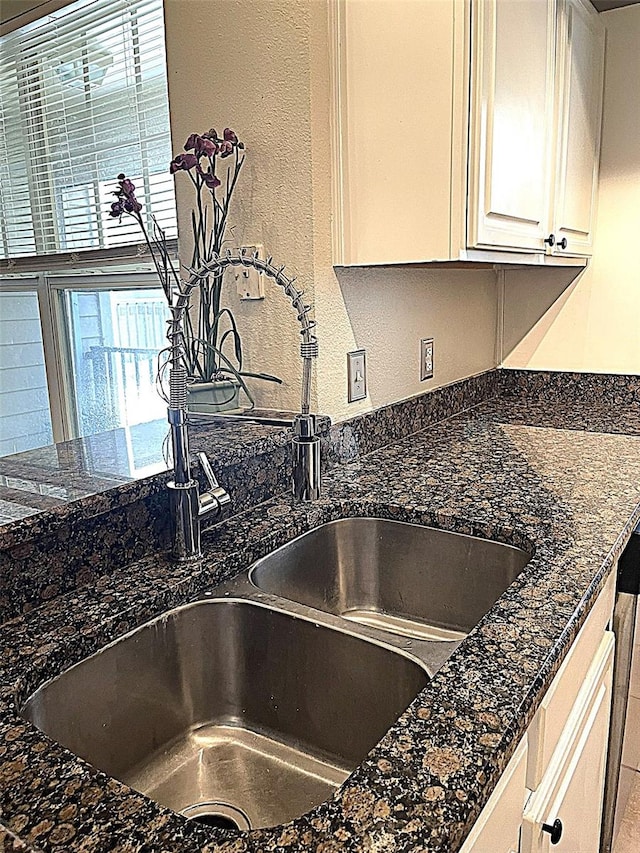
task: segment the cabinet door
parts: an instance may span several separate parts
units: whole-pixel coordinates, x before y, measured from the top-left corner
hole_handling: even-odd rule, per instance
[[[524,813],[521,853],[593,853],[599,849],[599,844],[610,709],[614,638],[612,632],[606,632],[589,675],[587,689],[581,693],[542,783],[530,800]],[[558,843],[551,848],[550,834],[542,829],[544,824],[551,825],[558,819],[562,822],[562,834]]]
[[[557,135],[559,142],[557,157],[558,169],[554,210],[553,232],[557,238],[553,252],[558,254],[591,255],[595,220],[601,129],[604,57],[604,26],[594,8],[582,0],[560,0],[557,56],[558,60],[558,78],[562,89],[558,92],[560,124]]]
[[[449,259],[452,197],[452,164],[460,141],[453,138],[453,117],[460,108],[463,86],[457,95],[455,76],[464,44],[464,2],[454,0],[332,0],[330,11],[334,99],[333,192],[334,207],[333,228],[335,265],[393,264]]]
[[[500,247],[544,252],[549,220],[553,148],[555,23],[556,0],[479,0],[472,4],[472,60],[468,224],[468,242],[471,247]]]
[[[460,853],[511,853],[517,849],[522,816],[522,810],[526,794],[525,777],[527,754],[527,739],[526,734],[514,753],[501,778],[461,849]]]

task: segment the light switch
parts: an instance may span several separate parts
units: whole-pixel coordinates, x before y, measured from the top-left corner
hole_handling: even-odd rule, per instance
[[[348,385],[348,402],[352,402],[366,398],[367,394],[366,385],[366,354],[364,349],[359,350],[347,353]]]

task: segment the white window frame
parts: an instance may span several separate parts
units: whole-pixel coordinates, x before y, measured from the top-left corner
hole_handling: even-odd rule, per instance
[[[60,382],[61,375],[56,364],[57,345],[55,332],[45,276],[39,272],[29,276],[11,277],[7,276],[0,278],[0,292],[23,292],[36,293],[37,297],[44,355],[44,362],[53,436],[54,442],[64,440],[63,435],[61,404],[63,394]]]

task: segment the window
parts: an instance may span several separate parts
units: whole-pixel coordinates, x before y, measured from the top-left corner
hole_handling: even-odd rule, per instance
[[[157,353],[163,346],[168,311],[164,294],[154,274],[125,272],[75,274],[70,276],[42,274],[28,278],[0,279],[0,456],[34,448],[68,437],[85,436],[117,428],[143,436],[141,425],[166,421],[166,407],[156,390]],[[156,436],[158,428],[149,426],[146,434]]]
[[[166,75],[162,0],[81,0],[4,37],[1,42],[0,105],[0,250],[3,258],[106,248],[140,240],[135,223],[120,225],[107,217],[116,177],[124,168],[139,186],[138,196],[171,237],[176,233],[173,181],[166,168],[171,157]]]
[[[54,284],[63,318],[62,327],[67,330],[65,348],[70,368],[69,374],[73,391],[69,397],[74,403],[68,414],[76,431],[84,435],[96,432],[96,424],[105,429],[139,424],[164,417],[166,407],[156,391],[157,354],[166,342],[163,335],[168,314],[164,292],[157,285],[145,288],[113,287],[108,276],[98,286],[92,282],[81,288],[71,279],[66,287],[58,281]]]
[[[114,427],[128,428],[164,417],[164,408],[155,390],[156,353],[163,344],[166,314],[164,297],[144,251],[136,222],[108,218],[118,173],[124,171],[133,179],[148,216],[154,215],[175,247],[176,217],[173,180],[167,169],[171,155],[162,0],[80,0],[0,38],[2,61],[0,72],[0,455]]]

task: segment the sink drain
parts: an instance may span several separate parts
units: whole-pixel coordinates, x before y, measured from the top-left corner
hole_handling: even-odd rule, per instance
[[[223,829],[247,830],[251,828],[249,818],[243,810],[227,803],[216,801],[206,801],[189,806],[180,812],[188,819],[195,821],[203,825]]]

